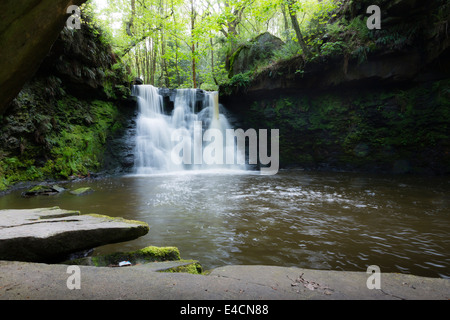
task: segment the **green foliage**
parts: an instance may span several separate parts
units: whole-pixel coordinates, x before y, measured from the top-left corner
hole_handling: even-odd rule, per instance
[[[346,43],[342,41],[337,41],[335,42],[328,42],[322,45],[321,48],[321,54],[325,56],[331,55],[332,56],[339,55],[343,54],[347,47]]]
[[[75,99],[65,99],[58,102],[60,106],[63,110],[72,109],[74,104],[77,105],[84,104],[84,109],[90,113],[84,116],[85,120],[90,125],[82,124],[68,124],[64,121],[60,122],[61,131],[52,133],[48,138],[52,146],[50,152],[52,156],[52,160],[48,161],[42,170],[47,173],[53,173],[62,178],[67,178],[72,175],[87,175],[91,170],[94,171],[100,169],[100,159],[109,129],[114,122],[118,114],[117,108],[112,103],[100,101],[93,101],[88,107],[84,102],[80,102]]]
[[[42,179],[43,175],[41,171],[34,166],[34,160],[30,159],[20,159],[16,157],[0,159],[0,191],[6,190],[8,186],[18,181],[26,181]]]
[[[332,39],[339,39],[341,36],[345,31],[343,23],[345,21],[343,18],[342,20],[338,20],[332,23],[327,24],[325,28],[327,35]]]
[[[364,42],[369,39],[370,30],[367,27],[366,23],[367,17],[364,19],[358,16],[353,19],[349,22],[347,26],[345,26],[344,31],[345,31],[351,34],[351,36],[350,40],[354,40],[356,37],[360,42]]]
[[[116,121],[118,114],[118,109],[113,103],[97,100],[92,102],[82,101],[70,96],[58,100],[56,112],[50,116],[39,113],[34,114],[24,111],[22,117],[29,123],[36,122],[40,131],[31,134],[40,137],[40,145],[33,146],[23,139],[23,151],[17,156],[0,155],[0,190],[4,190],[10,185],[19,181],[31,181],[49,178],[61,178],[66,179],[72,176],[86,176],[91,172],[99,169],[106,139],[110,132],[119,127]],[[40,157],[43,151],[47,161],[38,163],[35,159]],[[44,123],[45,125],[38,125]]]
[[[88,16],[83,15],[83,22],[81,30],[73,30],[65,29],[58,40],[58,46],[64,47],[64,53],[57,57],[52,66],[46,66],[45,72],[39,72],[24,87],[12,103],[10,109],[0,119],[0,190],[4,190],[16,182],[49,179],[66,179],[72,176],[85,176],[100,169],[105,143],[109,135],[120,128],[119,114],[116,104],[117,100],[125,99],[131,94],[128,85],[131,80],[126,63],[122,62],[111,50],[109,40],[103,37],[103,33]],[[71,80],[77,83],[84,82],[87,86],[98,87],[98,96],[94,91],[76,96],[84,96],[77,99],[73,94],[81,90],[73,90]],[[108,102],[93,99],[105,99],[101,92],[102,84],[107,97],[115,101]],[[48,75],[49,67],[52,72]]]
[[[214,84],[208,83],[203,83],[202,85],[201,83],[200,89],[207,91],[216,91],[218,90],[218,86]]]
[[[249,72],[241,73],[237,74],[232,77],[229,82],[229,85],[235,87],[245,88],[250,84],[252,77],[253,72],[251,71],[247,71]]]
[[[413,25],[407,24],[400,24],[392,27],[388,29],[382,29],[377,31],[373,38],[377,46],[396,50],[400,50],[413,43],[413,42],[421,33],[423,26],[419,23]]]
[[[274,61],[277,61],[288,60],[297,56],[301,53],[301,50],[296,42],[292,41],[287,41],[282,47],[274,52]]]
[[[227,75],[236,49],[263,33],[268,32],[286,41],[287,45],[276,53],[276,61],[290,58],[301,53],[298,43],[292,28],[286,6],[286,0],[175,0],[151,0],[133,1],[133,7],[130,0],[124,1],[109,1],[103,9],[93,7],[89,9],[95,14],[95,23],[108,30],[106,34],[111,36],[111,45],[122,53],[122,60],[130,66],[134,76],[142,78],[145,82],[157,86],[173,88],[182,87],[192,87],[195,79],[197,85],[205,83],[208,88],[219,85],[228,81]],[[336,16],[334,11],[339,5],[341,1],[331,0],[305,0],[301,1],[291,1],[301,28],[308,40],[309,45],[317,49],[321,46],[320,37],[328,20]],[[110,96],[112,89],[108,88]],[[272,63],[270,59],[265,63]]]

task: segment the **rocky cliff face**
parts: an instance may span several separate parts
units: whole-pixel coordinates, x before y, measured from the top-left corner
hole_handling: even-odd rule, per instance
[[[87,0],[3,0],[0,4],[0,42],[2,46],[0,53],[0,115],[6,110],[11,100],[15,98],[24,85],[37,70],[43,59],[46,56],[54,42],[58,37],[69,15],[65,11],[71,5],[80,5]]]
[[[283,41],[267,32],[266,32],[251,40],[246,44],[241,46],[231,55],[228,67],[229,71],[229,76],[230,78],[237,74],[246,72],[252,68],[258,62],[270,59],[272,56],[274,51],[278,49],[283,45]]]
[[[0,191],[19,181],[26,181],[50,179],[66,179],[70,177],[85,176],[103,169],[105,165],[111,170],[122,163],[116,157],[125,158],[129,152],[124,145],[126,141],[118,141],[112,148],[116,154],[112,154],[106,146],[113,137],[119,137],[133,125],[129,124],[135,103],[128,104],[128,98],[130,94],[128,72],[102,36],[101,30],[83,23],[80,30],[63,30],[34,76],[27,82],[4,114],[0,116]],[[122,150],[125,155],[117,154]]]
[[[379,4],[382,9],[382,30],[368,30],[365,25],[364,18],[369,16],[365,11],[371,1],[345,1],[339,13],[345,21],[359,20],[361,25],[357,27],[367,29],[362,31],[355,28],[333,34],[329,32],[322,38],[323,43],[315,57],[306,62],[301,55],[291,60],[278,61],[252,77],[251,84],[231,89],[234,93],[255,97],[266,94],[275,95],[281,91],[290,92],[321,90],[337,87],[361,85],[393,85],[409,82],[420,82],[447,78],[450,71],[450,33],[449,29],[450,5],[445,1],[437,1],[431,2],[399,0],[395,1],[383,1]],[[331,48],[333,44],[340,49],[327,53],[324,47]],[[225,94],[223,98],[232,100],[233,96]],[[223,92],[230,92],[225,85]]]
[[[282,164],[317,168],[321,167],[339,169],[394,172],[450,173],[450,136],[447,131],[450,124],[450,35],[448,30],[450,6],[446,1],[398,1],[381,1],[382,17],[382,30],[365,30],[366,1],[345,1],[339,12],[343,27],[327,33],[322,37],[323,43],[312,59],[305,61],[301,56],[275,63],[241,82],[221,88],[221,101],[228,108],[242,115],[248,128],[280,128],[280,150]]]

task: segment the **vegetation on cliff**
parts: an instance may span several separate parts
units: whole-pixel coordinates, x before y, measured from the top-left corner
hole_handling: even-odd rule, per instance
[[[246,86],[253,85],[262,79],[269,79],[274,83],[280,78],[291,80],[303,79],[310,73],[316,73],[324,72],[332,66],[338,65],[342,72],[344,81],[351,66],[362,69],[361,64],[370,58],[379,55],[392,55],[398,53],[414,56],[419,50],[421,67],[426,67],[429,62],[437,58],[448,48],[448,26],[450,14],[450,5],[445,1],[436,1],[432,5],[416,4],[406,1],[381,1],[377,4],[381,7],[382,29],[368,29],[367,22],[370,15],[365,11],[372,3],[368,1],[354,1],[346,0],[333,2],[334,6],[316,9],[315,18],[302,24],[302,34],[309,49],[309,55],[305,54],[295,40],[285,40],[283,45],[272,52],[266,52],[266,59],[255,58],[244,65],[239,66],[239,72],[234,71],[232,63],[229,70],[234,72],[230,79],[221,84],[220,88],[223,95],[246,93]],[[254,51],[260,44],[251,42],[244,45],[251,46]],[[241,46],[232,57],[235,58],[242,48]],[[379,64],[376,68],[383,69],[383,65]]]
[[[281,165],[288,165],[317,168],[403,173],[409,172],[442,174],[450,172],[450,137],[448,130],[450,123],[450,99],[449,84],[450,74],[449,55],[450,39],[447,32],[450,14],[450,5],[444,1],[436,1],[431,5],[419,4],[400,0],[379,2],[382,12],[382,29],[369,30],[366,24],[368,15],[365,10],[371,1],[343,1],[327,23],[320,26],[315,34],[304,33],[311,52],[307,57],[296,45],[294,51],[283,51],[285,55],[276,54],[253,65],[249,64],[221,86],[221,101],[234,112],[242,114],[248,128],[280,128],[280,145]],[[284,48],[290,48],[286,42]]]
[[[300,166],[317,169],[339,169],[375,172],[400,173],[443,174],[450,172],[450,142],[448,130],[450,115],[450,80],[446,79],[425,85],[418,85],[405,89],[382,88],[333,90],[326,93],[313,93],[300,95],[284,94],[276,97],[253,100],[249,108],[240,110],[250,128],[280,128],[280,161],[282,166]]]
[[[66,179],[70,177],[85,176],[100,170],[107,137],[122,128],[121,104],[130,94],[129,84],[130,80],[126,67],[112,50],[99,28],[92,25],[85,16],[85,20],[80,30],[65,28],[35,75],[24,87],[18,96],[14,99],[6,113],[0,116],[0,191],[19,181],[27,181],[51,179]]]

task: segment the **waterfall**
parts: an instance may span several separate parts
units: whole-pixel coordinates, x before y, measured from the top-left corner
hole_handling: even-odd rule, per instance
[[[245,165],[231,164],[225,164],[225,154],[230,151],[237,155],[241,151],[236,148],[234,139],[225,139],[227,129],[231,129],[230,123],[224,114],[219,111],[218,92],[206,92],[201,103],[197,104],[197,89],[176,89],[173,111],[169,114],[164,113],[163,98],[158,89],[150,85],[138,85],[133,87],[133,94],[137,97],[139,112],[136,122],[135,174],[148,174],[172,172],[187,170],[226,169],[240,170],[245,169]],[[196,105],[202,106],[196,113]]]

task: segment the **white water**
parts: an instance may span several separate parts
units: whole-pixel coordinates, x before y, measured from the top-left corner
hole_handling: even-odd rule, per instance
[[[219,112],[218,92],[206,92],[201,109],[198,113],[195,112],[196,98],[196,89],[177,89],[172,113],[168,115],[164,113],[162,96],[158,94],[158,89],[150,85],[140,85],[133,88],[138,100],[139,114],[137,118],[137,123],[135,157],[135,174],[144,174],[172,173],[183,171],[196,172],[200,170],[206,172],[213,170],[244,170],[246,165],[228,164],[209,164],[203,161],[204,155],[211,147],[215,139],[208,140],[203,134],[208,129],[219,129],[224,138],[222,142],[223,158],[228,151],[235,150],[235,141],[226,140],[226,129],[232,129],[225,115]],[[193,160],[180,163],[176,163],[171,155],[177,145],[180,146],[180,141],[188,141],[190,147],[182,150],[181,158],[188,149],[188,157]],[[201,134],[199,128],[199,120],[202,125]],[[235,154],[242,151],[236,149]],[[200,134],[203,139],[199,139]]]

